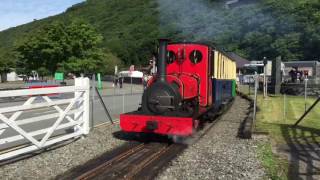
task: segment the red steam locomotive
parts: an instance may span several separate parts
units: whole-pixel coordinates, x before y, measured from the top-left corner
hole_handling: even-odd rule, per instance
[[[120,115],[120,126],[123,132],[138,132],[177,136],[190,136],[198,127],[201,117],[211,111],[216,111],[226,101],[232,99],[235,95],[236,64],[226,53],[208,45],[197,43],[170,43],[165,39],[159,39],[159,52],[157,60],[157,75],[148,81],[148,85],[142,96],[141,108],[136,111],[123,114]]]

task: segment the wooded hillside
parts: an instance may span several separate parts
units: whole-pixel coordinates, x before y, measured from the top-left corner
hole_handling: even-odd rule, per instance
[[[19,60],[14,51],[15,47],[28,36],[37,30],[42,29],[57,21],[63,22],[67,24],[75,20],[84,21],[93,26],[103,38],[101,45],[109,54],[118,58],[126,65],[135,64],[146,64],[155,49],[156,39],[160,37],[167,37],[181,41],[204,41],[214,43],[225,48],[226,50],[233,51],[251,60],[261,60],[264,56],[272,59],[280,54],[285,61],[300,60],[320,60],[320,0],[280,0],[248,1],[226,8],[223,0],[179,0],[173,1],[167,0],[88,0],[86,2],[75,5],[62,14],[6,30],[0,33],[0,71],[5,71]]]

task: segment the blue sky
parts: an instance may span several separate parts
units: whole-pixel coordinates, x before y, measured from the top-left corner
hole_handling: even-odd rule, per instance
[[[0,0],[0,31],[23,24],[33,21],[35,19],[41,19],[50,16],[58,14],[63,12],[69,7],[85,0]]]

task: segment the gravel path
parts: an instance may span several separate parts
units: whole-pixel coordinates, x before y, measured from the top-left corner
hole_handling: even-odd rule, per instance
[[[73,167],[83,164],[89,160],[99,156],[105,152],[110,150],[124,143],[125,142],[112,137],[113,132],[119,131],[119,125],[107,126],[102,126],[95,129],[90,133],[88,137],[79,140],[66,146],[50,151],[42,153],[33,157],[19,161],[18,162],[3,166],[0,167],[0,172],[1,176],[0,179],[12,179],[16,180],[23,179],[51,179],[60,174],[65,172]]]
[[[196,143],[191,146],[176,159],[172,162],[170,166],[159,175],[157,179],[162,180],[187,179],[262,179],[266,177],[263,169],[258,160],[256,151],[258,140],[245,140],[237,138],[238,129],[241,121],[246,117],[246,111],[242,111],[248,107],[249,107],[249,103],[244,99],[237,97],[233,105],[228,112],[228,113],[223,116],[219,122],[215,124],[211,130],[201,139]]]

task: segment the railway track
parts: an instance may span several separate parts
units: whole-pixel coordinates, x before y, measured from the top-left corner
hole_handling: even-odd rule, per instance
[[[129,142],[121,147],[106,153],[98,158],[91,161],[66,173],[66,174],[59,176],[55,179],[75,179],[79,180],[96,179],[152,179],[173,159],[181,153],[190,145],[195,143],[203,137],[218,121],[223,113],[227,111],[232,104],[232,102],[230,102],[214,115],[214,121],[205,124],[201,130],[192,137],[187,139],[183,140],[183,144],[178,144],[170,142],[159,143],[157,142],[146,143],[136,142]]]
[[[72,173],[56,178],[58,179],[74,179],[78,180],[99,179],[151,179],[156,176],[159,171],[165,166],[167,162],[171,160],[178,154],[184,150],[187,146],[182,144],[160,143],[128,143],[128,144],[109,154],[104,155],[104,157],[100,157],[100,160],[96,158],[95,162],[88,163],[84,166],[80,168],[73,170]]]

